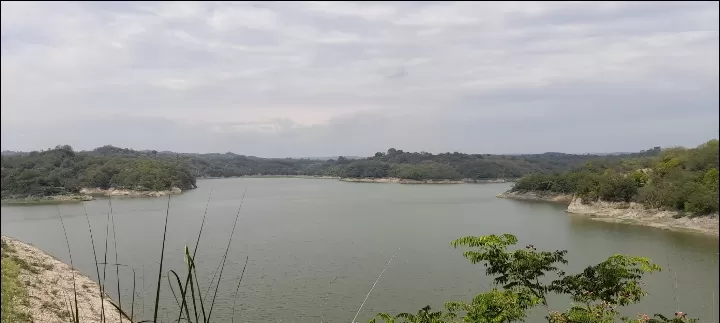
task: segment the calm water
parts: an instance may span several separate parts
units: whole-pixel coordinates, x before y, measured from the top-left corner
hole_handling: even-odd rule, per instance
[[[172,198],[164,268],[184,272],[183,247],[194,245],[206,203],[212,189],[210,208],[198,254],[199,274],[207,285],[221,260],[241,197],[248,189],[212,315],[221,322],[230,321],[234,292],[247,255],[249,260],[237,299],[236,322],[350,322],[376,278],[392,255],[400,249],[360,313],[359,322],[368,321],[377,311],[415,311],[427,304],[439,309],[446,300],[467,300],[487,287],[489,282],[481,265],[472,265],[449,245],[452,240],[461,236],[509,233],[518,235],[521,245],[532,244],[544,249],[567,249],[571,272],[616,253],[648,256],[663,267],[664,271],[647,277],[646,284],[650,294],[644,302],[629,309],[628,315],[639,311],[673,313],[677,307],[706,322],[716,321],[718,292],[718,239],[699,235],[664,231],[645,227],[600,222],[565,214],[562,206],[497,199],[495,195],[509,188],[509,184],[455,185],[416,185],[349,183],[332,180],[294,179],[225,179],[200,181],[197,189]],[[151,319],[167,198],[118,199],[112,200],[117,239],[118,262],[133,267],[137,275],[137,298],[134,311]],[[3,207],[2,212],[2,233],[33,244],[68,263],[69,258],[56,206]],[[67,226],[75,266],[92,278],[96,277],[88,225],[81,205],[60,205],[59,209]],[[86,204],[99,257],[103,257],[108,200],[96,200]],[[120,273],[123,306],[129,311],[132,276],[130,269],[122,268]],[[162,308],[174,303],[165,277],[162,282]],[[107,279],[111,295],[117,295],[114,270],[108,270]],[[550,308],[567,309],[568,299],[552,298]],[[546,311],[538,308],[528,322],[540,322]],[[108,262],[115,262],[111,239]]]

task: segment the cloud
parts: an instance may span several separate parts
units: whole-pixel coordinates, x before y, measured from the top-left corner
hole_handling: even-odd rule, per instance
[[[695,145],[718,135],[719,42],[717,2],[167,2],[74,2],[66,3],[2,2],[2,149],[39,149],[67,143],[82,149],[110,143],[136,148],[188,151],[228,151],[265,156],[366,155],[393,146],[404,150],[484,152],[597,151],[639,150],[658,145]]]

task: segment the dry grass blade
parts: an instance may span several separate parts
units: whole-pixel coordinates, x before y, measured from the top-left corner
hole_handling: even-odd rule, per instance
[[[82,204],[87,223],[90,236],[93,253],[94,260],[98,282],[100,296],[101,302],[101,312],[100,314],[101,322],[104,322],[105,318],[104,297],[104,293],[101,286],[100,281],[100,276],[99,267],[96,250],[94,242],[94,238],[89,218],[86,207],[84,201]]]
[[[372,291],[388,267],[391,262],[395,257],[400,250],[400,248],[397,249],[399,250],[397,250],[386,264],[379,276],[377,278],[375,282],[368,293],[367,294],[364,300],[361,305],[351,323],[355,323],[358,316],[362,308],[363,307]]]
[[[110,218],[112,211],[112,206],[111,201],[112,200],[108,199],[108,210],[106,222],[105,248],[104,252],[104,256],[103,263],[107,264],[108,245],[109,235],[110,222]],[[106,273],[107,265],[103,265],[103,275],[102,280],[103,281],[99,282],[102,294],[106,293],[105,292]],[[104,315],[102,319],[105,319]]]
[[[118,262],[117,240],[116,233],[116,229],[114,221],[114,214],[112,214],[112,208],[111,211],[111,220],[113,232],[114,247],[115,257],[115,261],[116,265],[119,261]],[[119,266],[116,266],[116,279],[117,283],[118,301],[118,305],[121,309],[122,307],[120,282],[119,267]],[[119,314],[119,317],[120,323],[122,323],[122,314]]]
[[[214,305],[222,276],[224,270],[225,264],[234,234],[238,220],[244,201],[246,194],[247,188],[243,193],[233,226],[231,232],[230,236],[228,240],[228,244],[224,253],[221,267],[213,297],[207,317],[206,321],[209,321],[214,307]]]
[[[59,206],[56,206],[58,215],[62,226],[66,242],[69,254],[70,263],[72,271],[73,283],[74,303],[74,307],[73,322],[78,323],[79,321],[79,313],[76,284],[74,266],[71,249],[68,237],[67,232],[62,216],[60,212]]]
[[[239,280],[236,289],[234,297],[233,308],[231,320],[231,322],[234,322],[235,313],[236,307],[236,303],[239,290],[248,262],[250,256],[246,256],[246,261],[244,266]]]
[[[172,196],[168,195],[168,200],[167,204],[166,213],[162,243],[160,260],[158,278],[155,301],[153,317],[153,322],[157,323],[158,314],[159,308],[159,304],[161,284],[162,278],[162,271],[166,238],[168,220],[169,216],[170,204],[171,197]]]

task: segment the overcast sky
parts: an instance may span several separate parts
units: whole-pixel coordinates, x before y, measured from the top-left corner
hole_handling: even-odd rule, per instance
[[[656,146],[694,146],[718,136],[719,82],[719,2],[394,2],[243,2],[162,3],[154,2],[2,2],[2,150],[34,150],[67,143],[79,150],[110,144],[123,147],[191,152],[231,152],[268,157],[295,156],[367,155],[393,147],[407,151],[488,153],[583,152],[635,151]]]

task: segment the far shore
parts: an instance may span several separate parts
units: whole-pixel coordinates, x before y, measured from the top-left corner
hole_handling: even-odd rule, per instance
[[[632,202],[628,203],[599,201],[584,203],[581,198],[572,195],[541,192],[518,192],[508,191],[497,195],[498,198],[549,202],[567,205],[566,213],[573,215],[587,216],[594,220],[606,222],[621,223],[647,226],[666,230],[695,232],[720,238],[719,218],[718,213],[693,217],[674,210],[649,209],[640,204]]]
[[[479,184],[496,183],[507,183],[516,181],[516,179],[473,179],[467,178],[458,180],[446,179],[437,179],[417,180],[391,177],[377,178],[354,178],[348,177],[326,176],[298,175],[248,175],[244,176],[218,177],[198,177],[198,179],[215,179],[238,178],[291,178],[314,179],[332,179],[347,182],[372,183],[388,183],[411,184],[460,184],[475,183]]]

